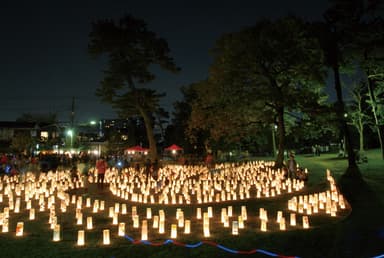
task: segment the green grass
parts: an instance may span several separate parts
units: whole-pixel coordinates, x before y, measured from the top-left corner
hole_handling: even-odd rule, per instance
[[[366,184],[353,185],[354,196],[353,203],[353,210],[346,211],[336,218],[319,215],[310,217],[311,228],[306,230],[299,227],[292,227],[282,233],[271,223],[269,232],[260,232],[257,217],[259,208],[264,207],[270,212],[269,216],[274,217],[277,210],[286,210],[286,202],[294,194],[267,199],[212,204],[217,217],[222,207],[233,206],[234,213],[239,214],[241,205],[246,205],[249,219],[246,223],[246,229],[240,231],[240,236],[232,236],[230,230],[214,222],[211,228],[211,236],[208,240],[216,242],[226,247],[237,250],[244,250],[261,249],[280,254],[304,257],[371,257],[384,253],[384,225],[383,221],[384,173],[384,163],[378,150],[367,151],[369,162],[359,166]],[[140,244],[133,244],[128,240],[117,236],[117,227],[110,224],[112,220],[103,215],[94,215],[90,208],[84,210],[84,219],[91,214],[94,218],[94,229],[86,230],[86,244],[83,248],[76,245],[77,231],[85,226],[76,226],[73,208],[63,214],[59,214],[59,222],[62,228],[62,242],[52,242],[52,233],[48,225],[48,212],[36,212],[36,221],[29,221],[27,210],[17,214],[12,213],[9,225],[10,233],[0,233],[0,243],[1,257],[185,257],[234,257],[235,255],[210,245],[205,245],[191,249],[170,244],[159,246],[151,246]],[[308,168],[310,175],[306,187],[299,193],[294,195],[323,191],[327,186],[325,175],[326,169],[330,169],[332,174],[338,181],[342,181],[347,165],[347,160],[337,158],[335,154],[324,154],[318,157],[297,155],[297,160],[300,165]],[[152,207],[152,213],[156,214],[159,209],[164,209],[167,215],[173,215],[178,205],[171,206],[153,205],[139,205],[127,202],[128,206],[128,214],[120,216],[118,220],[127,222],[127,235],[140,240],[140,231],[133,228],[130,218],[130,210],[133,205],[138,206],[139,217],[144,217],[145,207]],[[89,195],[93,199],[106,199],[106,210],[116,202],[124,202],[111,195],[108,191],[98,192],[95,187],[91,186]],[[186,218],[192,218],[192,227],[201,227],[201,222],[193,218],[197,207],[205,208],[209,205],[182,206]],[[192,229],[193,234],[187,236],[179,232],[177,241],[193,244],[203,240],[203,235]],[[102,246],[102,231],[105,227],[111,229],[111,246]],[[161,244],[165,239],[169,239],[169,233],[162,235],[150,231],[149,240]],[[17,221],[24,221],[24,237],[15,237],[15,229]],[[244,257],[269,257],[260,252]],[[1,202],[0,206],[1,212],[5,204]]]

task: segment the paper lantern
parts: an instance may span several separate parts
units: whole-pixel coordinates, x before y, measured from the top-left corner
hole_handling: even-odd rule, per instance
[[[120,204],[119,203],[115,203],[115,204],[114,208],[115,206],[114,211],[115,213],[119,213],[120,211]]]
[[[20,211],[20,197],[17,197],[16,200],[14,208],[14,213],[19,213]]]
[[[154,215],[153,218],[153,228],[158,228],[159,226],[159,216],[158,215]]]
[[[97,213],[99,208],[99,200],[95,200],[93,206],[93,213]]]
[[[146,217],[147,219],[151,219],[152,217],[152,212],[150,207],[146,208]]]
[[[164,234],[165,232],[165,221],[163,220],[159,220],[159,234]]]
[[[141,240],[148,240],[148,225],[147,220],[142,220],[141,236]]]
[[[23,236],[24,222],[18,222],[16,226],[16,236]]]
[[[191,230],[191,221],[189,220],[185,220],[184,234],[190,234]]]
[[[113,216],[113,220],[112,224],[114,225],[118,225],[118,213],[114,213]]]
[[[204,212],[203,215],[203,229],[204,237],[210,237],[209,221],[209,217],[208,212]]]
[[[85,234],[84,230],[78,230],[78,234],[77,243],[78,246],[84,246],[85,242]]]
[[[238,217],[238,225],[240,229],[242,229],[246,226],[244,226],[244,221],[242,216],[240,214]]]
[[[280,221],[282,217],[282,211],[277,211],[277,223],[280,223]]]
[[[239,233],[239,225],[238,221],[232,221],[232,235],[238,235]]]
[[[71,203],[74,204],[76,203],[76,195],[72,195],[71,199]]]
[[[54,242],[60,241],[60,224],[55,224],[54,228],[53,229],[53,241],[56,241]]]
[[[29,220],[34,220],[35,218],[35,209],[33,208],[32,207],[29,211]]]
[[[100,201],[100,210],[102,210],[102,212],[105,208],[105,201],[101,200],[103,201]]]
[[[135,228],[139,228],[139,216],[136,214],[137,215],[133,215],[133,227]]]
[[[285,219],[284,217],[281,217],[279,223],[279,229],[282,230],[286,230],[286,226]]]
[[[9,221],[7,217],[4,217],[2,227],[2,232],[5,233],[9,231]]]
[[[107,215],[111,218],[113,218],[115,212],[114,211],[114,207],[109,207],[109,215]]]
[[[197,219],[201,219],[202,217],[201,208],[199,207],[197,208],[196,217]]]
[[[91,198],[87,197],[89,198],[86,198],[86,207],[91,207]]]
[[[120,213],[125,214],[127,213],[127,206],[124,202],[122,205],[122,212]]]
[[[261,231],[266,232],[267,230],[267,221],[265,220],[261,220],[261,224],[260,227]]]
[[[175,224],[171,224],[171,236],[170,236],[172,239],[176,239],[177,237],[177,225]]]
[[[247,211],[246,206],[241,206],[241,214],[243,218],[244,221],[248,220],[247,219]]]
[[[118,228],[118,236],[125,236],[125,224],[124,222],[120,222]]]
[[[80,212],[77,216],[77,223],[75,224],[79,225],[82,225],[83,223],[83,214]]]
[[[290,216],[290,225],[292,226],[296,226],[296,214],[295,213],[291,213]]]
[[[109,245],[110,243],[110,230],[108,229],[104,229],[103,232],[103,244],[105,245]]]
[[[232,217],[233,215],[233,207],[232,206],[228,206],[227,213],[228,217]]]
[[[207,211],[208,217],[208,218],[212,218],[213,216],[213,210],[212,206],[209,206]]]
[[[90,217],[87,217],[87,229],[92,229],[93,227],[93,221],[92,217],[88,216]]]
[[[308,229],[309,227],[309,221],[308,216],[303,216],[302,219],[303,227],[304,229]]]

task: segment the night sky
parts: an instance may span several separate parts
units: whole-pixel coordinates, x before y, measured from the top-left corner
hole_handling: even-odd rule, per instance
[[[72,97],[75,97],[75,121],[84,122],[94,119],[115,118],[115,112],[106,104],[102,104],[94,94],[103,75],[102,71],[105,67],[105,60],[92,60],[87,52],[88,37],[91,27],[91,22],[98,19],[111,18],[117,19],[126,14],[142,19],[148,24],[148,28],[167,40],[176,64],[183,70],[178,74],[163,72],[157,74],[157,78],[150,86],[168,94],[161,104],[171,112],[172,103],[181,99],[180,87],[206,78],[211,60],[209,52],[218,37],[224,33],[240,30],[242,27],[252,25],[259,19],[265,17],[275,18],[289,14],[296,14],[308,19],[320,19],[328,4],[327,0],[310,1],[306,0],[230,1],[112,1],[95,0],[91,1],[26,1],[1,1],[0,10],[0,90],[0,121],[13,121],[24,113],[57,113],[59,121],[68,121],[70,116]]]

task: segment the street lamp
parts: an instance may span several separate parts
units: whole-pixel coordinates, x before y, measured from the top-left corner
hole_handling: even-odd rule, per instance
[[[277,129],[277,125],[272,125],[272,137],[273,153],[273,157],[275,157],[277,152],[276,143],[276,137],[275,133]]]

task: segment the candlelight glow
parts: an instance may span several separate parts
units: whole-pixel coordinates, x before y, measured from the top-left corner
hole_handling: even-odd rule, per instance
[[[110,230],[108,229],[104,229],[103,232],[103,244],[105,245],[109,245],[110,243]]]

